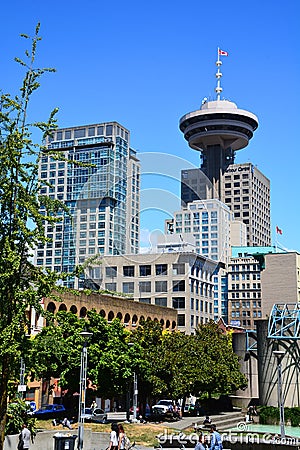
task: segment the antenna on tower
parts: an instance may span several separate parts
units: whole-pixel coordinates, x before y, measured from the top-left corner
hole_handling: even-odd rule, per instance
[[[221,78],[223,74],[222,73],[220,70],[221,64],[222,66],[222,60],[221,62],[220,56],[228,56],[228,53],[229,52],[221,50],[218,46],[218,58],[216,62],[217,70],[216,76],[217,80],[217,85],[215,89],[215,91],[217,94],[217,101],[221,100],[220,99],[220,95],[223,90],[221,86]]]

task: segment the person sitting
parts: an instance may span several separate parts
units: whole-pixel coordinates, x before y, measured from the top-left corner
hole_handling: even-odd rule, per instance
[[[62,422],[63,427],[66,427],[71,430],[72,428],[71,424],[68,418],[64,418]]]
[[[203,425],[206,426],[210,426],[211,422],[211,420],[209,416],[206,416],[203,422]]]

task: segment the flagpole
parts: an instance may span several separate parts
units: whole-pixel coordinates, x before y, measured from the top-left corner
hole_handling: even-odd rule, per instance
[[[217,77],[217,88],[216,86],[215,91],[217,94],[217,101],[220,101],[220,95],[222,91],[222,88],[220,84],[221,80],[222,74],[220,70],[220,66],[222,65],[222,62],[220,58],[220,49],[219,47],[217,48],[218,58],[216,62],[217,68],[216,79]]]

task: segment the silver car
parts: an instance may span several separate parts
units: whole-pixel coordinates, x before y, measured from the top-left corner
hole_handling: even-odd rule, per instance
[[[82,417],[86,422],[105,423],[107,423],[107,413],[106,413],[100,408],[96,407],[95,409],[89,408],[85,408],[85,412]]]

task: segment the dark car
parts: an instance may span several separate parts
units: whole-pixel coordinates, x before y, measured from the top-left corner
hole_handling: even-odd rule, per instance
[[[64,418],[69,416],[69,413],[63,405],[57,404],[45,404],[47,405],[42,405],[40,409],[34,411],[32,415],[38,419],[42,420],[53,419],[59,419]]]
[[[95,409],[89,408],[85,408],[85,411],[82,417],[86,422],[105,423],[107,423],[107,413],[106,413],[100,408],[96,407]]]

